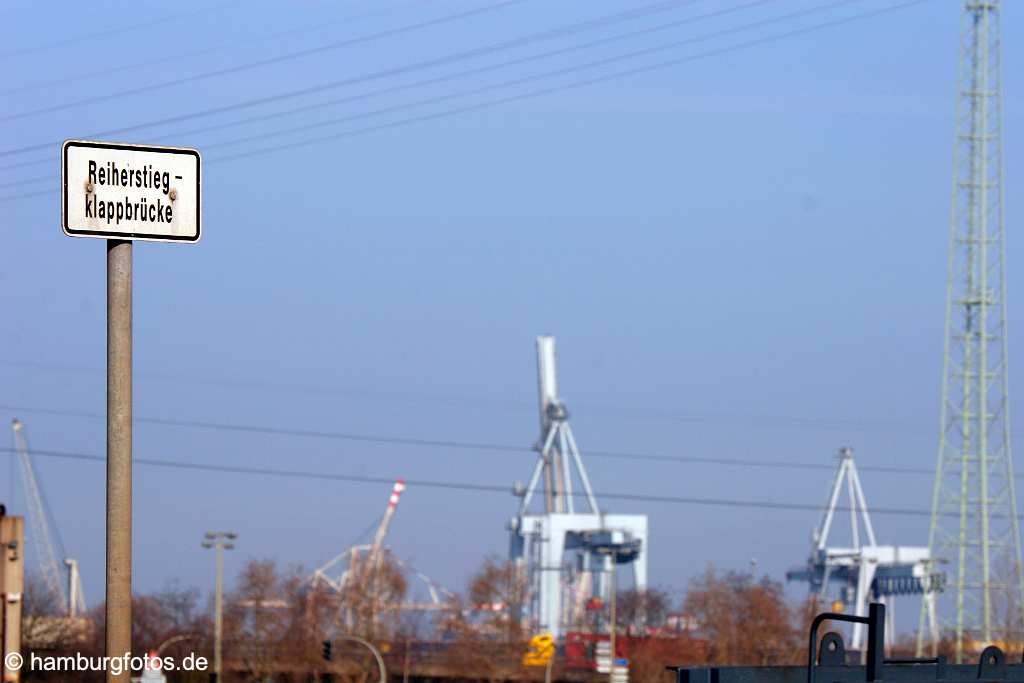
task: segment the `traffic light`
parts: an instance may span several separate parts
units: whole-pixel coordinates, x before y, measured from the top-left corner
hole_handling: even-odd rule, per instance
[[[332,661],[332,641],[328,640],[324,640],[322,643],[322,657],[324,661]]]

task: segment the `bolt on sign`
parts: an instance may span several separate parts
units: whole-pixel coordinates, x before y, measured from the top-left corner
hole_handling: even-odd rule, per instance
[[[73,140],[67,140],[62,147],[62,228],[68,236],[112,239],[181,242],[198,242],[201,234],[201,163],[199,151],[193,149]]]

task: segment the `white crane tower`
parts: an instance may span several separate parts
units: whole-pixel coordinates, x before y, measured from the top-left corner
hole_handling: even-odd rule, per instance
[[[831,487],[826,507],[820,522],[813,532],[811,554],[805,566],[787,572],[787,580],[808,581],[812,595],[819,601],[819,607],[829,599],[831,589],[837,586],[838,592],[834,594],[843,605],[837,612],[850,605],[855,616],[867,616],[869,602],[876,601],[886,605],[886,647],[891,647],[895,630],[893,621],[895,611],[893,601],[896,596],[920,594],[925,604],[931,632],[937,636],[935,616],[935,594],[942,590],[945,578],[943,574],[931,573],[932,561],[928,547],[895,546],[878,544],[851,448],[842,448],[839,452],[839,466]],[[829,537],[844,489],[847,495],[850,520],[850,546],[829,546]],[[850,647],[861,652],[865,648],[863,624],[854,624]]]
[[[369,591],[377,591],[379,578],[385,552],[384,542],[406,485],[404,479],[399,478],[394,483],[385,512],[377,529],[371,544],[359,544],[351,546],[314,571],[310,579],[311,585],[323,584],[343,596],[351,595],[351,590],[361,587]],[[397,558],[393,558],[395,563],[421,581],[427,591],[430,602],[398,605],[398,609],[442,609],[450,599],[450,593],[427,576],[410,567]],[[348,605],[342,605],[347,626],[354,626],[355,616]],[[382,605],[381,608],[388,609],[396,606]]]
[[[40,570],[44,584],[52,600],[69,616],[74,617],[85,611],[85,601],[76,560],[66,558],[62,561],[68,568],[66,590],[62,577],[62,569],[58,561],[52,538],[46,505],[30,455],[23,424],[19,419],[13,419],[12,426],[16,453],[20,464],[27,509]]]
[[[648,527],[646,515],[607,515],[600,510],[568,419],[568,412],[559,395],[556,368],[555,337],[541,336],[536,339],[538,371],[541,435],[537,446],[538,458],[528,485],[516,493],[522,496],[517,516],[510,521],[510,559],[524,572],[528,596],[524,616],[538,629],[560,637],[581,615],[583,602],[590,596],[607,599],[611,587],[608,578],[613,562],[632,566],[636,590],[646,590],[647,580]],[[539,486],[543,491],[543,512],[531,513],[530,507]],[[581,486],[586,512],[577,511],[575,484]]]

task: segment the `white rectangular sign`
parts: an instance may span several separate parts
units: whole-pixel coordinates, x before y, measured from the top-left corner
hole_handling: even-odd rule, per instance
[[[201,161],[199,152],[193,149],[72,140],[67,140],[62,147],[62,227],[68,236],[113,239],[191,242],[199,241],[201,232]]]

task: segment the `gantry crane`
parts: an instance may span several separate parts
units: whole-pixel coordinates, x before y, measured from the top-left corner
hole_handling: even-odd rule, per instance
[[[85,611],[85,601],[76,560],[66,558],[63,563],[68,567],[67,590],[62,579],[62,569],[57,559],[58,555],[55,549],[45,502],[31,459],[23,424],[19,419],[13,419],[12,426],[16,453],[21,467],[26,504],[36,551],[44,584],[52,600],[59,606],[61,611],[73,617]]]
[[[554,337],[543,335],[536,338],[540,418],[541,433],[536,447],[538,458],[527,486],[516,485],[514,492],[521,497],[518,513],[508,524],[510,535],[510,559],[521,573],[527,587],[527,598],[523,616],[537,629],[559,638],[580,619],[589,596],[605,602],[610,596],[617,565],[627,565],[632,568],[635,590],[642,592],[647,589],[648,525],[646,515],[608,514],[599,508],[582,456],[569,423],[569,413],[559,394]],[[583,499],[588,511],[577,510],[576,495]],[[539,510],[531,511],[531,504],[539,490],[544,497],[537,496]],[[579,481],[580,493],[575,492],[574,481]]]
[[[832,611],[842,611],[850,604],[853,615],[866,616],[870,602],[877,601],[886,605],[886,648],[893,645],[891,638],[895,632],[893,599],[898,595],[921,595],[928,615],[930,632],[936,636],[935,605],[936,594],[944,589],[945,574],[932,572],[933,563],[928,547],[878,545],[851,447],[839,450],[839,466],[831,487],[824,514],[812,537],[812,552],[805,566],[786,572],[787,581],[808,581],[812,596],[817,599],[819,608],[829,596],[830,588],[837,586],[839,603]],[[838,547],[828,542],[844,487],[849,501],[851,546]],[[851,647],[863,651],[865,630],[862,624],[854,624]]]

